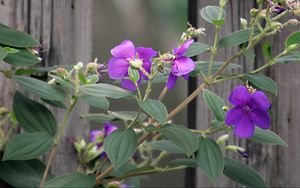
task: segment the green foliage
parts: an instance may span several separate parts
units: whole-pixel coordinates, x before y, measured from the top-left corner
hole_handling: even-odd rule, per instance
[[[168,114],[167,109],[163,103],[158,100],[150,99],[148,99],[144,101],[141,101],[138,103],[141,108],[148,114],[156,120],[162,123],[164,123],[167,119]]]
[[[8,53],[0,46],[0,60],[2,60],[6,57]]]
[[[111,134],[105,139],[104,144],[104,149],[113,166],[115,169],[119,167],[128,161],[134,152],[137,146],[137,136],[133,129],[118,129]]]
[[[86,175],[82,173],[73,173],[71,174],[70,174],[54,178],[50,180],[46,181],[45,185],[42,187],[49,188],[62,188],[69,187],[86,188],[90,188],[94,187],[95,179],[95,175]]]
[[[152,148],[156,150],[163,151],[165,151],[169,153],[176,154],[184,154],[184,152],[176,145],[171,141],[169,140],[159,140],[155,141],[152,141],[147,143],[147,145],[148,145]]]
[[[66,98],[65,93],[64,93],[60,90],[57,89],[45,82],[33,78],[21,76],[13,76],[13,81],[14,81],[21,85],[23,88],[37,96],[38,96],[45,99],[57,101],[61,101],[65,99]]]
[[[275,95],[277,95],[278,91],[277,83],[275,81],[268,77],[261,74],[244,74],[246,75],[242,78],[245,80],[248,80],[255,88],[269,92]]]
[[[0,44],[15,47],[25,48],[30,47],[34,47],[39,45],[39,43],[29,35],[27,33],[21,32],[16,30],[2,25],[0,28]]]
[[[224,160],[222,152],[219,146],[214,140],[207,138],[200,137],[199,142],[199,148],[197,154],[197,161],[199,165],[200,168],[204,173],[212,182],[216,182],[219,178],[223,171],[224,165]]]
[[[199,55],[204,52],[208,51],[209,47],[210,46],[204,43],[198,42],[194,42],[188,49],[185,53],[184,56],[189,57],[191,57]]]
[[[203,8],[202,8],[200,12],[202,18],[208,22],[215,25],[219,26],[224,24],[225,14],[226,16],[225,10],[224,10],[217,6],[207,6]]]
[[[39,186],[43,173],[45,169],[45,165],[41,162],[38,160],[29,160],[25,161],[1,161],[0,164],[0,178],[8,184],[14,187],[33,187],[35,188]],[[48,177],[48,179],[52,177],[51,172]]]
[[[104,97],[94,96],[88,95],[84,95],[86,96],[81,96],[79,99],[83,101],[89,105],[94,107],[99,108],[103,110],[108,110],[109,106],[109,101]]]
[[[269,130],[264,130],[256,127],[254,136],[250,139],[252,141],[263,144],[280,145],[287,146],[287,143],[282,139],[275,133]]]
[[[271,51],[272,53],[271,48],[271,43],[269,42],[265,42],[263,45],[263,54],[266,59],[267,61],[268,59],[268,61],[273,59],[272,55]]]
[[[86,119],[100,123],[103,123],[114,120],[116,118],[112,115],[106,114],[100,113],[102,114],[96,113],[91,113],[93,114],[89,114],[81,115],[80,118],[85,119]]]
[[[283,56],[275,59],[273,60],[280,63],[284,63],[282,64],[287,63],[296,62],[300,62],[300,54],[287,54],[289,55]]]
[[[248,29],[242,29],[229,34],[219,40],[218,47],[221,48],[225,48],[235,46],[237,46],[244,43],[248,42],[250,37],[250,30]]]
[[[193,168],[197,168],[199,165],[198,166],[198,161],[195,159],[190,158],[188,159],[178,159],[172,160],[169,164],[169,166],[184,166]]]
[[[39,61],[39,60],[30,50],[26,49],[19,49],[20,51],[16,53],[8,53],[4,59],[5,62],[12,65],[17,66],[32,66],[40,62]]]
[[[298,45],[300,44],[300,31],[298,31],[293,33],[287,38],[287,39],[285,43],[286,48],[288,48],[290,46],[295,44]]]
[[[43,105],[28,98],[17,91],[14,96],[13,109],[15,115],[19,123],[26,131],[31,132],[36,132],[43,131],[48,133],[53,136],[55,135],[57,127],[56,126],[56,121],[53,115],[50,110],[49,110]]]
[[[196,135],[184,126],[180,126],[172,124],[167,124],[158,130],[158,131],[164,135],[164,136],[170,140],[176,145],[189,157],[193,155],[198,149],[198,145],[199,145],[198,139]]]
[[[5,149],[2,161],[11,160],[27,160],[34,159],[44,154],[49,150],[53,143],[53,139],[48,133],[44,132],[36,132],[32,133],[24,133],[18,134],[9,139]]]
[[[92,84],[80,86],[80,88],[79,89],[84,93],[88,95],[96,96],[101,97],[105,97],[117,99],[124,98],[132,98],[133,96],[133,94],[127,90],[121,88],[113,85],[108,84],[104,84],[100,83],[102,84]]]
[[[261,177],[257,171],[252,168],[247,166],[240,162],[227,158],[225,158],[225,165],[223,173],[228,177],[234,181],[235,181],[250,188],[255,188],[259,187],[261,188],[265,188],[267,187],[264,181]]]
[[[208,107],[214,114],[217,120],[220,121],[224,121],[225,117],[225,113],[223,109],[223,108],[225,105],[223,100],[218,96],[214,93],[208,90],[204,89],[203,92],[203,96],[205,103]]]

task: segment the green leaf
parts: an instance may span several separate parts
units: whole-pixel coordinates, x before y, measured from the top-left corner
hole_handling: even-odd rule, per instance
[[[28,91],[42,98],[50,100],[61,101],[65,99],[65,93],[64,93],[48,84],[48,83],[29,77],[19,76],[13,76],[13,78],[12,79],[23,87]]]
[[[159,140],[157,141],[152,141],[147,143],[147,145],[148,145],[152,148],[159,151],[165,151],[169,153],[176,154],[184,154],[184,152],[176,145],[171,141],[169,140]]]
[[[209,45],[208,45],[204,43],[198,42],[194,42],[187,50],[184,55],[184,56],[189,57],[197,56],[198,55],[208,50],[209,49]]]
[[[168,114],[167,109],[163,103],[158,100],[150,99],[148,99],[144,101],[141,101],[138,103],[141,108],[148,114],[156,120],[162,123],[166,122]]]
[[[264,181],[258,172],[252,168],[243,164],[243,163],[227,158],[224,158],[225,162],[225,165],[223,173],[228,177],[234,181],[251,188],[267,188],[267,187]]]
[[[0,60],[3,60],[8,54],[0,45]]]
[[[132,111],[112,111],[108,112],[108,114],[116,118],[117,119],[119,119],[125,121],[131,121],[135,119],[138,114],[138,112]],[[146,119],[147,115],[143,113],[140,113],[139,118],[140,121],[144,121],[142,120]]]
[[[275,95],[277,95],[278,90],[276,82],[270,78],[261,74],[246,74],[244,77],[244,79],[249,81],[252,85],[258,89],[266,91],[271,93]]]
[[[52,75],[51,76],[54,80],[55,78],[55,82],[60,84],[62,86],[69,89],[75,89],[75,85],[74,87],[69,81],[65,80],[60,77]]]
[[[15,48],[7,47],[3,47],[3,50],[7,52],[7,53],[11,53],[12,54],[20,52],[20,50]]]
[[[169,164],[169,166],[184,166],[188,167],[195,168],[199,167],[198,163],[196,159],[174,159],[176,160],[172,160]]]
[[[197,151],[199,143],[198,140],[197,136],[193,133],[187,128],[183,126],[180,126],[172,124],[165,124],[161,129],[160,127],[159,132],[163,134],[164,136],[170,140],[176,145],[189,157],[194,154],[195,151]]]
[[[237,46],[244,43],[248,42],[250,37],[250,30],[248,29],[244,29],[231,33],[224,37],[220,39],[218,44],[219,48],[224,48],[228,47]]]
[[[94,96],[86,95],[79,98],[79,99],[83,101],[89,105],[91,106],[105,110],[107,110],[109,107],[109,101],[104,97]]]
[[[200,168],[209,179],[214,183],[218,180],[223,171],[224,165],[224,160],[222,152],[219,146],[214,140],[207,138],[202,138],[202,136],[199,140],[199,148],[197,154],[197,161],[200,167]]]
[[[33,188],[39,187],[40,182],[45,169],[45,165],[41,162],[38,160],[29,160],[27,161],[1,161],[0,164],[0,179],[4,181],[10,185],[14,187],[35,187]],[[52,177],[52,174],[48,174],[48,179]]]
[[[245,56],[248,61],[253,62],[254,62],[256,55],[253,48],[249,48],[251,49],[248,49],[244,51],[243,52],[244,57]]]
[[[13,110],[16,117],[20,125],[28,132],[42,132],[44,131],[48,133],[53,136],[55,135],[57,127],[56,126],[56,122],[55,118],[51,112],[50,110],[49,110],[43,105],[42,104],[32,100],[23,95],[17,91],[15,92],[13,103]]]
[[[67,108],[63,102],[61,101],[57,101],[49,100],[41,98],[41,100],[50,105],[54,107],[65,109]]]
[[[60,176],[50,180],[46,181],[44,186],[42,187],[49,188],[62,188],[69,187],[76,188],[74,187],[81,188],[93,188],[95,183],[95,175],[86,175],[82,173],[71,173],[73,174],[69,174],[62,176]]]
[[[300,55],[298,54],[291,54],[284,56],[274,59],[274,61],[281,63],[287,63],[296,62],[300,62]]]
[[[125,175],[129,176],[132,175],[139,173],[141,173],[145,174],[153,172],[153,170],[156,170],[160,168],[153,166],[144,166],[142,167],[141,167],[129,170],[125,172]]]
[[[219,26],[223,24],[224,24],[225,14],[226,14],[224,9],[222,9],[218,6],[207,6],[203,8],[202,8],[200,12],[202,18],[208,22],[213,24]]]
[[[0,27],[0,44],[8,45],[9,46],[25,48],[28,47],[34,47],[39,45],[39,43],[29,35],[27,33],[21,32],[11,28],[5,27]]]
[[[118,129],[109,135],[104,141],[104,149],[114,168],[117,168],[128,161],[131,157],[135,150],[137,146],[137,136],[133,129]]]
[[[271,51],[271,44],[269,41],[264,43],[262,49],[263,47],[263,54],[264,56],[268,61],[273,59]]]
[[[275,133],[269,130],[264,130],[256,127],[254,136],[251,138],[249,139],[252,141],[263,144],[280,145],[287,146],[287,143],[282,139]]]
[[[84,93],[88,95],[103,97],[113,98],[117,99],[122,98],[129,98],[133,97],[133,94],[129,91],[113,85],[108,84],[104,84],[100,83],[102,84],[93,84],[80,86],[80,88],[79,89]]]
[[[36,132],[32,133],[26,133],[18,134],[9,139],[5,149],[3,159],[1,159],[5,161],[8,160],[27,160],[34,159],[40,156],[48,151],[51,147],[53,143],[53,139],[48,133],[44,132]]]
[[[297,44],[299,45],[300,43],[300,31],[298,31],[293,33],[287,38],[287,39],[285,43],[286,48],[288,48],[290,45]]]
[[[198,62],[194,62],[196,63],[196,67],[189,75],[190,77],[194,77],[199,75],[200,71],[204,73],[208,73],[209,63],[210,62],[204,61],[196,61]],[[226,67],[225,71],[229,71],[235,69],[240,68],[241,66],[237,64],[231,63]],[[218,70],[224,63],[225,62],[214,62],[214,64],[211,71],[214,72]]]
[[[86,119],[100,123],[104,123],[106,122],[111,121],[116,118],[112,115],[100,113],[91,113],[93,114],[89,114],[81,115],[80,118],[85,119]]]
[[[20,49],[20,51],[16,53],[11,53],[7,54],[7,55],[4,59],[5,62],[12,65],[17,66],[31,66],[36,64],[40,62],[39,60],[30,50],[26,49]]]
[[[225,117],[225,113],[223,109],[224,105],[225,106],[224,102],[219,96],[212,92],[206,89],[203,90],[203,95],[204,101],[208,107],[214,114],[217,120],[220,121],[224,121]]]

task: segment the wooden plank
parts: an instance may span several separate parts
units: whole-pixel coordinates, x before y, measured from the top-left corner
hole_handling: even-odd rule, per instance
[[[43,55],[45,62],[42,63],[43,66],[48,66],[68,64],[75,64],[80,61],[85,62],[91,61],[91,56],[92,48],[91,39],[92,35],[91,31],[92,11],[92,0],[5,0],[0,0],[0,22],[23,31],[31,33],[37,39],[38,39],[46,51]],[[87,122],[81,121],[78,124],[80,114],[87,113],[89,109],[87,105],[79,104],[74,110],[69,126],[65,131],[65,137],[59,147],[57,155],[52,167],[53,172],[58,175],[67,173],[75,170],[77,166],[76,156],[71,142],[75,137],[79,137],[87,133]],[[15,87],[10,81],[1,77],[0,80],[0,104],[11,106],[11,98],[14,92]],[[64,110],[54,110],[59,120],[61,120],[64,113]]]

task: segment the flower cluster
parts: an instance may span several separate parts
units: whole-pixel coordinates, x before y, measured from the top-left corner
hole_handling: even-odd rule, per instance
[[[111,79],[121,80],[121,87],[131,90],[135,90],[140,84],[142,79],[148,80],[151,75],[151,69],[153,65],[153,60],[156,56],[157,52],[151,48],[141,47],[135,48],[134,44],[129,40],[124,40],[122,43],[112,49],[111,53],[113,57],[109,60],[108,65],[108,74]],[[177,48],[173,48],[173,52],[168,59],[163,59],[162,62],[167,65],[171,65],[171,69],[169,75],[166,86],[169,90],[173,88],[175,84],[177,79],[181,76],[188,80],[188,74],[195,69],[195,65],[192,59],[184,56],[184,54],[192,43],[195,41],[190,38]],[[139,77],[136,83],[129,79],[129,68],[132,68],[138,71]]]
[[[237,86],[231,93],[228,98],[229,102],[235,106],[227,112],[226,117],[225,124],[229,126],[230,125],[234,125],[234,134],[242,138],[248,138],[253,136],[255,128],[255,125],[263,129],[268,129],[270,126],[270,116],[268,110],[271,106],[269,101],[265,94],[261,91],[257,91],[252,88],[247,88],[244,86]]]

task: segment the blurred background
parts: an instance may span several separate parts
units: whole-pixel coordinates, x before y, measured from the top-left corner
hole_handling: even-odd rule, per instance
[[[176,46],[181,35],[186,29],[187,25],[187,0],[100,0],[94,0],[93,5],[93,19],[92,23],[93,33],[93,51],[92,56],[98,58],[99,62],[107,62],[111,56],[110,50],[121,42],[126,39],[132,40],[136,46],[151,47],[158,51],[165,52]],[[141,187],[184,187],[184,171],[172,172],[174,173],[151,175],[141,180]],[[171,95],[167,95],[164,101],[168,109],[172,109],[184,99],[187,94],[187,81],[180,79]],[[115,101],[112,105],[112,109],[117,106],[117,110],[125,110],[134,109],[133,105],[129,103]],[[158,97],[165,84],[156,84],[152,93],[152,97]],[[186,124],[186,110],[176,117],[175,121],[179,124]]]

